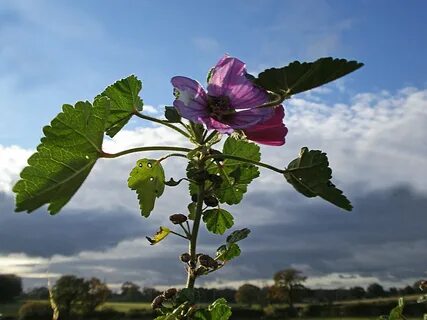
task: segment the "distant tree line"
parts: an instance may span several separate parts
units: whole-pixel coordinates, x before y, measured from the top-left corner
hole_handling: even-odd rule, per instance
[[[366,288],[356,286],[346,289],[342,288],[334,289],[309,289],[302,284],[306,278],[299,271],[292,269],[286,269],[275,273],[274,278],[274,285],[261,287],[246,283],[237,289],[226,288],[222,289],[210,288],[197,288],[195,293],[198,301],[205,303],[211,302],[220,297],[224,297],[231,303],[237,302],[245,305],[286,303],[291,306],[295,303],[330,303],[338,301],[411,295],[419,293],[418,282],[402,288],[391,288],[387,290],[378,283],[372,283]],[[112,292],[105,283],[96,278],[86,280],[75,276],[66,275],[57,280],[51,291],[54,299],[58,301],[65,314],[76,311],[81,312],[89,312],[105,301],[142,302],[150,302],[162,292],[152,287],[143,287],[128,281],[123,283],[119,292]],[[49,291],[47,287],[36,287],[24,293],[21,278],[15,275],[7,274],[0,274],[0,303],[8,302],[15,299],[44,300],[49,300]]]

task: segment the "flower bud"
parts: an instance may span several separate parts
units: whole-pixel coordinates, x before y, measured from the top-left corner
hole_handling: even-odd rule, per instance
[[[172,298],[176,295],[177,291],[177,289],[175,288],[171,288],[169,289],[168,289],[163,292],[163,296],[167,299],[171,299]]]
[[[208,196],[204,198],[204,201],[205,205],[209,206],[210,207],[216,207],[218,204],[218,200],[213,196]]]
[[[169,217],[169,218],[172,223],[176,225],[177,224],[181,224],[187,221],[187,216],[186,216],[182,214],[174,214]]]
[[[216,268],[218,264],[217,263],[213,258],[207,255],[201,255],[198,257],[198,261],[200,265],[205,267],[208,268]]]
[[[180,260],[185,263],[188,263],[191,259],[191,257],[189,253],[184,253],[180,255]]]
[[[151,305],[153,309],[157,309],[162,307],[163,301],[164,303],[165,297],[162,295],[157,296],[154,300],[153,300]]]

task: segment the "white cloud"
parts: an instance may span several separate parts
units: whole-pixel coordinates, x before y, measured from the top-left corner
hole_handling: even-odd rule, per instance
[[[328,105],[320,100],[324,92],[318,92],[317,97],[295,98],[286,103],[286,123],[289,129],[286,145],[281,148],[263,147],[263,160],[282,167],[296,156],[301,146],[327,151],[334,174],[334,180],[352,198],[371,190],[379,190],[402,184],[408,185],[417,191],[426,194],[427,171],[422,169],[427,166],[427,149],[425,143],[427,132],[427,90],[406,88],[394,93],[385,92],[357,94],[349,103]],[[123,270],[113,263],[140,258],[142,250],[145,259],[174,255],[183,248],[182,244],[171,241],[166,245],[157,246],[152,251],[143,237],[118,243],[113,248],[100,252],[88,251],[72,256],[55,256],[50,261],[40,260],[30,261],[29,266],[23,262],[29,257],[5,256],[0,262],[0,269],[10,270],[28,278],[41,276],[49,263],[51,272],[59,274],[73,266],[72,271],[87,275],[93,270],[106,275],[115,283],[124,279],[151,279],[153,284],[162,279],[162,274],[154,268],[141,272],[131,267]],[[122,208],[124,212],[139,214],[136,196],[127,186],[127,176],[139,157],[158,157],[159,153],[140,153],[113,159],[103,159],[98,162],[93,172],[67,207],[77,209],[96,209],[102,214],[105,209]],[[121,131],[114,139],[107,139],[104,144],[106,152],[117,152],[127,148],[152,145],[167,145],[188,146],[184,140],[169,129],[158,126]],[[15,146],[0,146],[0,190],[10,193],[11,188],[31,151]],[[148,224],[155,226],[165,222],[169,213],[186,211],[187,186],[183,185],[175,188],[167,188],[165,193],[157,202],[156,208]],[[310,276],[309,286],[329,287],[363,285],[376,281],[376,277],[349,273]],[[250,210],[250,204],[244,201],[242,206],[233,210],[236,215],[236,227],[242,224],[261,225],[279,219],[283,224],[284,216],[279,217],[266,205],[265,209]],[[393,246],[387,244],[362,253],[359,257],[356,253],[341,264],[358,263],[380,268],[374,261],[384,260],[393,261],[394,265],[404,268],[393,257]],[[249,187],[248,198],[253,191],[265,192],[274,189],[291,188],[276,174],[263,169],[261,177]],[[165,165],[167,177],[177,178],[184,175],[186,163],[184,159],[167,159]],[[232,277],[236,270],[256,275],[256,270],[242,270],[247,267],[235,264],[229,271],[223,269],[219,275]],[[416,259],[420,244],[413,250],[400,248],[409,259]],[[390,284],[399,285],[414,279],[390,279]],[[206,286],[222,286],[221,281],[207,279]],[[268,279],[254,279],[257,285],[268,283]],[[247,281],[227,282],[227,286],[241,284]],[[202,247],[210,252],[216,248]],[[249,252],[256,250],[255,245]]]
[[[20,172],[25,165],[28,157],[31,155],[32,151],[30,150],[23,149],[17,146],[13,146],[7,147],[0,145],[0,192],[4,192],[10,194],[12,190],[13,185],[19,176]]]

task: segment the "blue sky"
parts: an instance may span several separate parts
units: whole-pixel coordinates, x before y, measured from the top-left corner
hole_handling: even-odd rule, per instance
[[[1,93],[0,109],[4,120],[0,128],[0,136],[3,143],[32,147],[37,143],[41,133],[39,128],[52,118],[63,103],[72,103],[81,99],[90,99],[106,86],[118,79],[133,73],[144,81],[143,99],[150,105],[170,104],[172,99],[169,79],[176,74],[187,75],[203,81],[207,70],[224,52],[239,57],[247,63],[249,71],[258,72],[267,67],[284,65],[294,60],[309,61],[322,56],[346,57],[364,62],[366,67],[345,80],[353,92],[388,90],[396,90],[404,86],[425,87],[427,44],[423,39],[427,38],[427,22],[420,13],[427,9],[425,1],[412,1],[404,5],[399,1],[213,1],[209,2],[191,1],[58,1],[3,1],[0,7],[0,37],[2,44],[0,53]]]
[[[203,83],[208,70],[225,52],[246,61],[249,72],[257,73],[268,67],[280,67],[294,60],[311,61],[324,56],[353,59],[363,62],[365,66],[353,74],[313,92],[299,95],[287,102],[285,122],[289,130],[285,147],[263,149],[264,160],[282,166],[297,155],[303,145],[327,151],[334,170],[334,180],[354,202],[355,210],[347,216],[318,199],[304,199],[267,171],[251,186],[242,207],[236,208],[236,227],[251,227],[253,234],[242,247],[245,255],[213,277],[202,281],[207,285],[219,285],[222,280],[233,285],[246,281],[265,283],[276,270],[292,265],[304,271],[309,277],[311,286],[365,285],[376,280],[392,286],[408,283],[426,275],[425,236],[427,189],[427,168],[427,62],[427,21],[423,15],[427,10],[426,1],[229,1],[50,1],[1,0],[0,6],[0,223],[0,272],[14,272],[24,277],[26,286],[45,284],[46,267],[55,275],[67,273],[106,278],[112,286],[127,280],[146,285],[174,285],[184,282],[175,256],[184,249],[181,243],[169,243],[152,249],[145,240],[172,211],[185,210],[181,200],[186,194],[186,186],[165,192],[150,220],[140,219],[134,194],[126,188],[126,178],[137,156],[97,163],[93,174],[61,214],[51,218],[43,208],[31,215],[13,214],[13,196],[11,188],[42,135],[41,129],[58,113],[62,104],[92,99],[108,85],[130,74],[136,74],[144,83],[142,95],[149,115],[162,115],[162,106],[173,102],[170,78],[176,75],[190,76]],[[181,143],[166,129],[149,126],[138,121],[131,121],[126,130],[104,146],[109,150],[151,144]],[[209,251],[217,246],[216,239],[202,232],[202,248]],[[183,171],[182,164],[170,165],[166,171],[175,176]],[[268,267],[256,261],[268,261]]]

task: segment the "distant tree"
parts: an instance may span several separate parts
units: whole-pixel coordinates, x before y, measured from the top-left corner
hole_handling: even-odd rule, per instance
[[[419,288],[417,291],[414,289],[414,287],[407,285],[407,286],[403,288],[401,292],[405,295],[409,295],[414,294],[419,292]]]
[[[0,274],[0,302],[3,302],[12,300],[17,297],[22,293],[22,282],[21,278],[15,275],[11,274]]]
[[[100,305],[105,302],[111,293],[111,292],[105,283],[101,282],[98,278],[92,278],[84,282],[84,288],[83,295],[81,298],[81,307],[82,313],[87,314],[95,311],[96,307]]]
[[[268,299],[270,303],[282,303],[286,301],[287,295],[285,288],[276,286],[273,285],[268,288]]]
[[[146,287],[144,287],[141,293],[141,301],[147,302],[151,302],[157,296],[161,294],[162,293],[154,288]]]
[[[237,291],[235,297],[236,302],[242,304],[244,304],[250,306],[255,303],[260,302],[259,301],[261,294],[261,290],[259,287],[249,284],[245,284],[241,286],[240,286]]]
[[[110,291],[106,285],[96,278],[85,280],[72,275],[65,275],[58,279],[53,288],[52,291],[53,298],[58,307],[61,320],[62,319],[71,319],[72,314],[87,314],[94,311],[96,307],[104,302],[110,293]]]
[[[372,283],[374,284],[370,284],[367,289],[367,296],[370,298],[383,297],[385,296],[385,292],[383,288],[380,284],[376,283]]]
[[[52,295],[54,300],[58,307],[61,319],[69,319],[74,305],[78,304],[82,297],[84,293],[84,279],[71,275],[64,275],[57,280],[52,290]]]
[[[399,293],[397,288],[395,287],[391,287],[389,290],[389,295],[392,296],[397,296]]]
[[[126,281],[128,282],[123,283],[121,287],[121,294],[124,300],[129,301],[140,301],[142,298],[142,294],[138,285],[132,282]]]
[[[280,271],[275,274],[274,277],[275,286],[284,288],[287,293],[288,303],[291,309],[293,308],[295,290],[303,287],[302,283],[306,280],[306,277],[302,275],[302,272],[298,270],[292,268],[288,268]]]
[[[356,286],[349,289],[349,295],[351,299],[361,299],[365,297],[366,293],[365,289],[364,288],[359,286]]]
[[[49,298],[49,291],[47,287],[38,287],[34,288],[27,293],[27,297],[31,299],[41,300],[45,300]]]

